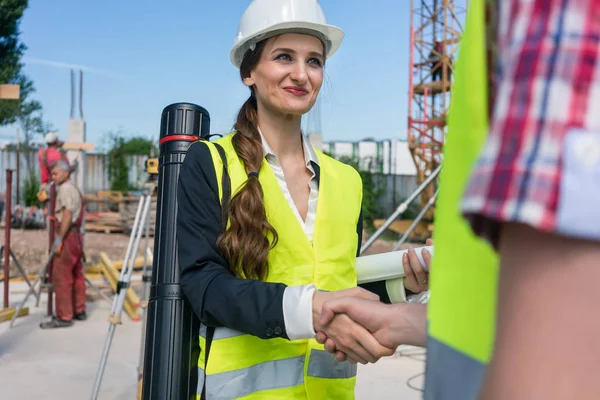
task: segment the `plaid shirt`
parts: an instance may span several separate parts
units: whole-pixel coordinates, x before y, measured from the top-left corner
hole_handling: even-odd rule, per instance
[[[488,10],[488,21],[497,21],[496,42],[489,46],[488,52],[494,59],[493,93],[489,134],[473,172],[463,200],[462,209],[476,233],[497,244],[500,223],[513,221],[527,224],[543,231],[600,240],[600,208],[597,203],[600,192],[600,0],[502,0]]]

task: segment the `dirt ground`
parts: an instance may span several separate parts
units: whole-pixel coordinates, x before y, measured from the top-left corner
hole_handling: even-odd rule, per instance
[[[47,260],[49,245],[48,232],[45,230],[31,230],[11,229],[11,250],[18,261],[27,273],[36,273],[43,265]],[[94,264],[98,262],[100,252],[106,252],[112,261],[122,260],[125,256],[129,240],[129,236],[121,233],[105,233],[87,232],[85,236],[84,252],[85,252],[87,264]],[[138,255],[142,257],[145,246],[145,240],[142,236],[139,247]],[[13,262],[11,262],[11,276],[15,276],[19,272]],[[150,237],[149,243],[150,249],[153,249],[154,238]],[[2,235],[1,242],[4,246],[4,235]],[[4,233],[3,227],[0,232]],[[3,258],[0,265],[4,263]]]
[[[23,267],[27,273],[35,273],[47,261],[48,243],[48,232],[44,230],[30,230],[12,229],[11,234],[11,249],[16,258]],[[85,238],[85,244],[84,248],[87,264],[94,264],[98,262],[100,252],[106,252],[112,261],[123,260],[129,240],[129,236],[121,233],[105,233],[87,232]],[[395,245],[394,241],[378,240],[363,254],[366,255],[391,251]],[[141,238],[138,255],[143,257],[143,248],[145,248],[145,239]],[[11,277],[18,273],[15,265],[11,261]],[[150,236],[149,245],[152,251],[154,244],[154,238]],[[402,247],[418,246],[421,244],[408,244]],[[4,246],[4,234],[3,234],[0,241]],[[366,232],[363,236],[365,242],[368,237]],[[0,232],[4,233],[4,227],[0,227]],[[0,265],[4,262],[2,258]]]

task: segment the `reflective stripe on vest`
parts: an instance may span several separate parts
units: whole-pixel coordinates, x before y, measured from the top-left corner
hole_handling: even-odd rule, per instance
[[[473,166],[478,157],[480,149],[487,136],[488,124],[488,91],[485,22],[485,0],[472,0],[469,5],[465,32],[462,39],[454,77],[454,85],[448,120],[448,132],[444,149],[444,165],[440,178],[440,195],[437,201],[435,229],[436,255],[433,260],[430,283],[432,295],[428,307],[428,330],[427,361],[424,399],[429,400],[470,400],[475,399],[492,350],[495,326],[495,313],[498,271],[497,257],[491,247],[475,236],[460,213],[460,203]]]
[[[304,384],[304,377],[306,354],[299,356],[269,361],[254,365],[247,368],[210,375],[210,380],[207,384],[207,399],[228,399],[239,398],[254,393],[266,390],[292,387]],[[356,376],[357,366],[346,362],[337,362],[332,355],[323,350],[311,349],[306,376],[327,379],[348,379]],[[226,328],[217,328],[214,333],[211,351],[215,341],[243,335],[243,333]],[[202,393],[205,373],[203,368],[199,367],[198,372],[199,378],[198,382],[197,393]],[[201,335],[205,335],[207,327],[201,326]]]
[[[362,198],[362,185],[359,174],[352,168],[316,151],[319,160],[320,174],[319,200],[312,244],[308,239],[283,194],[270,166],[264,160],[258,175],[263,189],[267,217],[278,233],[278,243],[268,254],[269,272],[266,281],[283,283],[291,287],[313,283],[318,289],[332,291],[356,286],[355,262],[358,238],[356,231]],[[207,400],[241,398],[247,399],[272,398],[299,399],[318,398],[353,399],[357,367],[347,362],[339,363],[313,339],[291,341],[281,338],[265,340],[228,328],[216,327],[211,344],[208,365],[204,365],[205,326],[200,334],[199,378],[198,393],[201,393],[205,374]],[[235,153],[230,135],[216,141],[225,149],[233,194],[246,182],[247,176],[243,165]],[[222,168],[221,159],[212,143],[199,142],[209,147],[215,167],[220,197],[222,193],[221,182]]]

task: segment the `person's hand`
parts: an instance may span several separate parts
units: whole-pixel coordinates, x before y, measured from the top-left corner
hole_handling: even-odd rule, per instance
[[[313,307],[313,320],[314,330],[317,331],[322,327],[319,323],[321,319],[321,315],[323,308],[323,304],[327,301],[343,297],[356,297],[374,301],[379,301],[380,299],[378,295],[360,287],[354,287],[348,289],[330,292],[322,291],[316,291],[313,296],[312,309]]]
[[[359,363],[364,364],[377,362],[382,357],[391,356],[395,350],[386,346],[382,346],[374,336],[366,329],[358,324],[345,314],[336,314],[332,318],[328,319],[328,323],[324,325],[318,333],[326,336],[328,340],[332,342],[334,348],[344,355],[344,357],[335,357],[339,361],[347,360],[354,364]],[[380,303],[369,300],[364,300],[357,297],[344,297],[337,300],[349,299],[353,299],[375,303]]]
[[[59,255],[62,248],[63,241],[61,237],[56,237],[51,248],[51,254],[55,255]]]
[[[429,289],[429,274],[432,257],[431,253],[425,249],[421,250],[421,254],[426,265],[427,271],[423,268],[420,262],[415,249],[411,248],[402,256],[402,262],[405,274],[404,285],[406,289],[413,293],[420,293]],[[433,240],[428,238],[425,245],[429,246],[433,245]]]
[[[337,346],[348,355],[348,360],[355,363],[359,362],[364,364],[368,362],[374,362],[384,354],[386,354],[391,350],[381,347],[369,332],[346,316],[341,315],[327,320],[327,324],[321,324],[321,313],[325,302],[340,298],[361,298],[375,302],[379,302],[379,296],[371,292],[359,287],[354,287],[349,289],[331,292],[316,291],[313,297],[313,323],[315,332],[326,332],[327,336],[336,342]]]
[[[344,297],[326,302],[323,306],[322,318],[320,322],[323,326],[344,314],[368,330],[381,346],[391,349],[395,349],[400,345],[404,344],[424,347],[426,342],[426,305],[405,303],[390,305],[358,298]],[[339,346],[334,338],[328,337],[327,332],[318,331],[316,339],[320,344],[324,344],[326,351],[334,354],[337,361],[342,361],[348,358],[348,354]]]

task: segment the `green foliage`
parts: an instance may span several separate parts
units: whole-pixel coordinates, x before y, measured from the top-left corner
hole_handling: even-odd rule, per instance
[[[107,154],[108,160],[108,171],[111,183],[111,190],[126,192],[128,191],[128,170],[126,162],[126,155],[123,150],[125,143],[125,139],[117,134],[110,133],[109,135],[113,144],[110,150]]]
[[[0,0],[0,82],[20,85],[20,100],[0,100],[0,126],[15,123],[19,124],[23,135],[22,139],[24,144],[21,148],[26,151],[35,135],[42,135],[52,128],[42,118],[42,106],[37,100],[31,100],[31,96],[35,91],[33,83],[23,72],[22,56],[27,48],[20,40],[19,26],[25,10],[28,6],[28,0]],[[32,161],[26,157],[27,174],[33,174]]]
[[[22,191],[23,195],[23,199],[26,207],[33,206],[40,206],[37,196],[40,186],[40,181],[34,173],[29,173],[23,182]]]
[[[363,196],[362,207],[363,225],[365,229],[372,229],[374,219],[382,216],[382,210],[377,201],[384,192],[384,190],[377,185],[375,176],[372,172],[363,170],[359,168],[359,163],[358,159],[346,156],[338,157],[339,161],[351,166],[358,171],[361,177],[363,186]]]
[[[0,0],[0,83],[21,84],[21,100],[4,100],[0,101],[0,126],[16,122],[16,117],[23,101],[32,90],[32,84],[22,73],[23,64],[21,63],[21,59],[27,47],[19,40],[19,27],[24,11],[28,5],[28,0]]]
[[[143,155],[150,156],[152,147],[156,156],[158,150],[151,140],[140,136],[125,138],[125,134],[120,130],[115,132],[111,132],[107,135],[108,139],[107,147],[108,167],[108,171],[111,183],[111,190],[120,191],[126,194],[129,190],[134,189],[129,183],[128,178],[129,173],[127,162],[127,156],[132,155]]]
[[[123,148],[124,154],[135,155],[150,155],[151,148],[154,147],[154,154],[157,155],[158,153],[158,148],[153,144],[151,140],[143,137],[133,137],[125,141]]]

